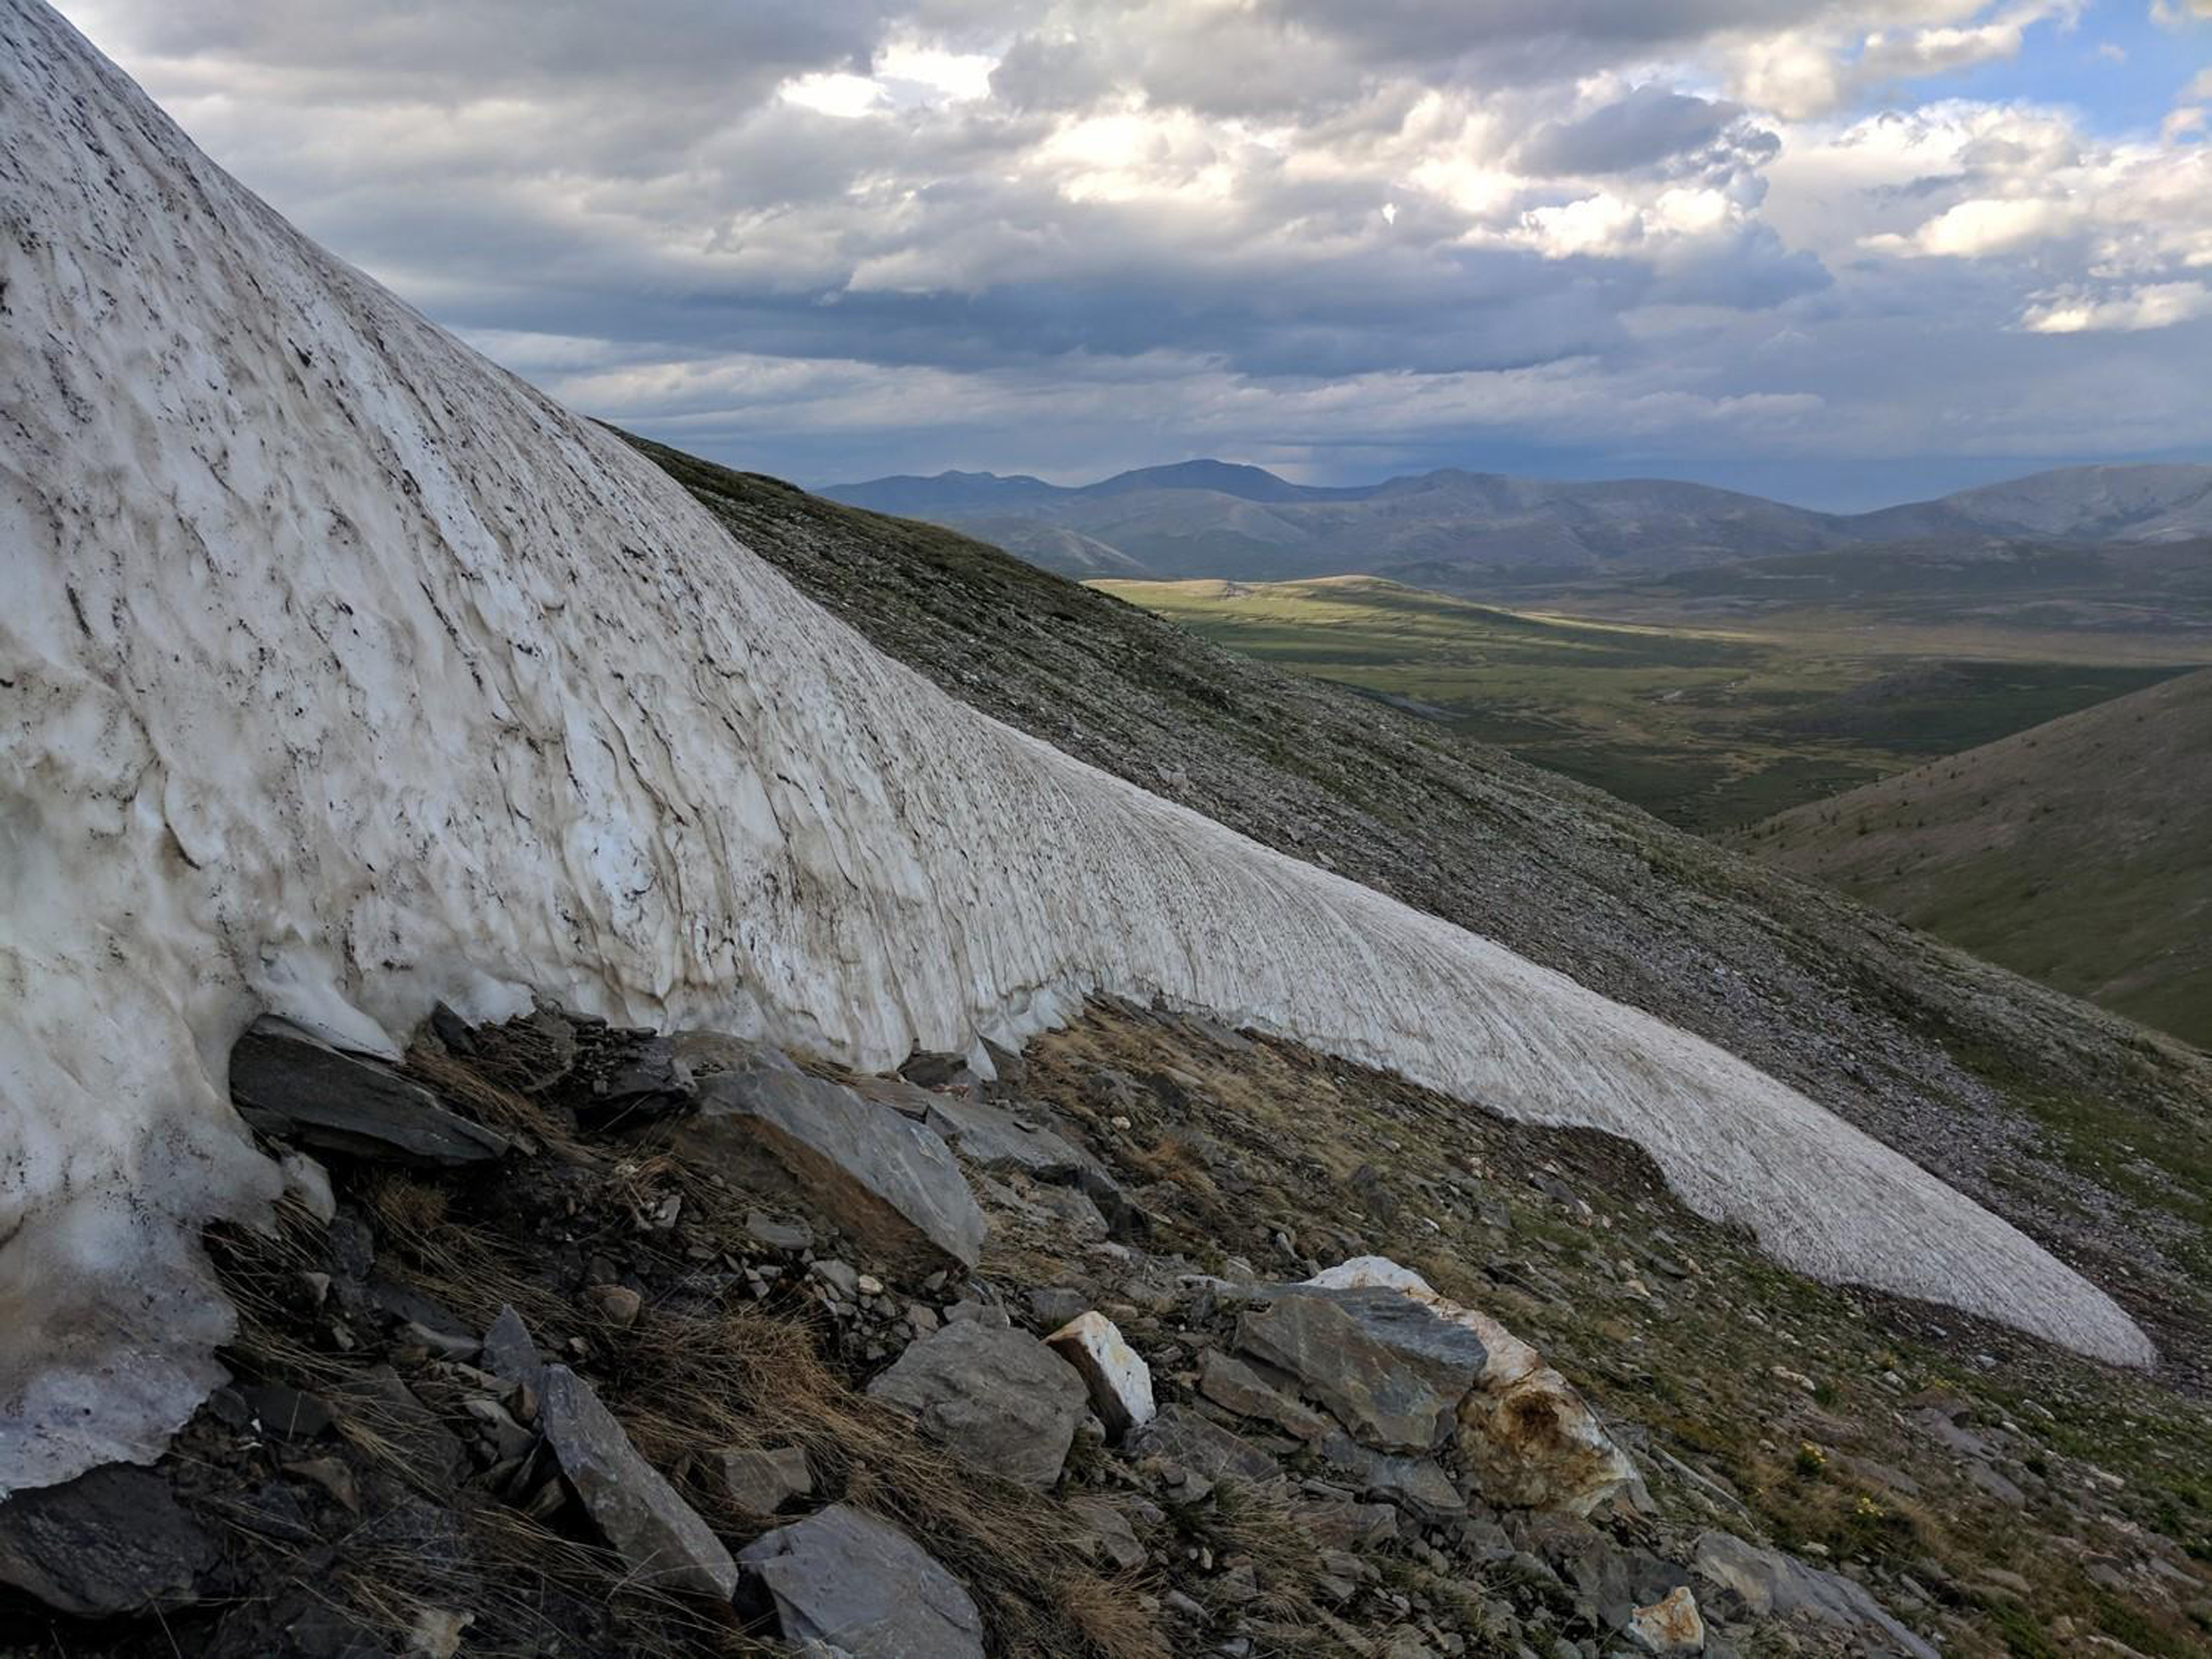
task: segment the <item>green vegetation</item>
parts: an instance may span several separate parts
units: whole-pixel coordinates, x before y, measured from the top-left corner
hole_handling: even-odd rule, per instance
[[[1099,581],[1092,586],[1155,612],[1222,646],[1377,697],[1630,801],[1688,829],[1712,830],[1746,823],[2111,698],[2183,672],[2184,662],[2143,661],[2140,643],[2076,633],[2018,639],[1968,630],[1933,631],[1836,622],[1831,629],[1605,620],[1500,608],[1364,576],[1283,582]]]
[[[1769,821],[1738,838],[1745,851],[1794,872],[1825,881],[1984,957],[2201,1044],[2212,1044],[2212,805],[2204,786],[2212,771],[2212,673],[2179,678]]]

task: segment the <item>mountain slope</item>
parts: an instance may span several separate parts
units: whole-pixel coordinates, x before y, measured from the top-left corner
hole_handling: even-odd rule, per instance
[[[1201,641],[1169,623],[939,527],[851,510],[790,487],[640,442],[740,537],[880,648],[980,709],[1297,856],[1325,863],[1745,1055],[1994,1207],[2123,1298],[2190,1376],[2212,1375],[2212,1061],[1688,834],[1608,798],[1351,692],[1293,676]]]
[[[1822,881],[1991,960],[2212,1048],[2212,670],[2169,681],[1768,821],[1740,838],[1745,849],[1773,866]]]
[[[2169,464],[2067,467],[1956,492],[1943,499],[1860,515],[1847,522],[1853,534],[1871,541],[1940,532],[2033,536],[2054,541],[2149,542],[2170,541],[2212,534],[2212,466]]]
[[[2110,1297],[1989,1210],[1746,1061],[1442,919],[1257,843],[949,698],[810,601],[642,456],[504,374],[300,235],[201,154],[152,103],[39,0],[0,0],[0,270],[12,324],[0,336],[1,539],[15,562],[0,645],[9,723],[1,781],[16,901],[0,912],[1,1169],[0,1491],[56,1483],[101,1461],[151,1456],[220,1374],[209,1350],[226,1325],[197,1240],[211,1217],[255,1214],[276,1186],[227,1102],[222,1059],[246,1022],[266,1011],[339,1045],[392,1056],[441,999],[480,1016],[519,1011],[538,989],[599,1016],[664,1028],[714,1018],[848,1065],[890,1067],[917,1047],[971,1052],[1054,1025],[1102,989],[1204,1010],[1532,1122],[1602,1129],[1641,1144],[1699,1213],[1746,1227],[1800,1270],[1966,1308],[2112,1361],[2148,1363],[2152,1347]]]
[[[1447,469],[1366,486],[1325,490],[1293,484],[1259,468],[1203,460],[1140,470],[1074,489],[978,473],[887,479],[829,489],[830,499],[875,510],[902,513],[982,534],[1016,521],[1049,524],[1109,544],[1151,574],[1271,580],[1375,571],[1434,585],[1471,588],[1612,574],[1653,575],[1744,561],[1897,542],[1936,543],[1936,552],[1997,537],[2065,542],[2165,543],[2212,535],[2212,465],[2070,467],[1861,515],[1828,515],[1713,487],[1666,480],[1558,481]]]

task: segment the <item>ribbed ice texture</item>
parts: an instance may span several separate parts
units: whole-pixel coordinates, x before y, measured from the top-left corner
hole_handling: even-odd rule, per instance
[[[957,706],[813,607],[625,446],[496,369],[302,237],[198,153],[158,110],[37,0],[0,0],[0,186],[5,192],[0,330],[0,1488],[54,1481],[101,1457],[150,1455],[198,1396],[226,1316],[201,1281],[191,1231],[210,1213],[249,1209],[268,1185],[222,1102],[227,1042],[263,1006],[360,1046],[387,1046],[442,995],[482,1015],[520,1006],[527,986],[624,1020],[719,1022],[877,1067],[986,1034],[1011,1040],[1062,1016],[1088,988],[1167,995],[1530,1120],[1608,1128],[1645,1145],[1697,1209],[1748,1222],[1780,1259],[1809,1272],[1955,1303],[2104,1357],[2143,1360],[2147,1341],[2107,1298],[2001,1221],[1790,1090],[1717,1050],[1454,928],[1242,838]]]

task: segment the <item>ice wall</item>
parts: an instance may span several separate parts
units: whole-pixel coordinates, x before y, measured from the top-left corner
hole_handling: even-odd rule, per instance
[[[2150,1347],[2117,1306],[2004,1223],[1790,1090],[1722,1052],[1469,934],[1251,843],[957,706],[805,601],[647,462],[477,357],[298,234],[210,163],[40,0],[0,0],[0,1489],[56,1481],[100,1458],[150,1456],[202,1391],[226,1316],[202,1280],[192,1232],[207,1215],[251,1209],[267,1187],[225,1104],[223,1054],[242,1023],[264,1006],[359,1046],[389,1047],[440,995],[488,1015],[531,988],[625,1020],[729,1022],[875,1067],[986,1033],[1011,1039],[1054,1019],[1089,987],[1165,994],[1535,1121],[1606,1127],[1646,1145],[1694,1207],[1748,1223],[1781,1259],[1810,1272],[1958,1304],[2103,1357],[2142,1361]]]

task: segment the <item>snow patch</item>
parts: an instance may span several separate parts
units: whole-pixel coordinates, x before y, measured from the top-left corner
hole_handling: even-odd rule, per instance
[[[0,1491],[61,1481],[101,1460],[151,1457],[218,1374],[207,1354],[228,1327],[194,1241],[208,1217],[252,1213],[278,1189],[228,1109],[223,1067],[231,1039],[265,1010],[336,1040],[388,1053],[439,996],[491,1013],[536,988],[610,1019],[758,1033],[867,1068],[1034,1033],[1097,990],[1169,997],[1539,1123],[1600,1127],[1644,1144],[1693,1207],[1748,1224],[1780,1259],[1811,1273],[1956,1304],[2108,1358],[2145,1361],[2150,1346],[2114,1303],[2004,1223],[1789,1089],[1716,1049],[1438,920],[1256,845],[954,704],[799,596],[647,461],[483,360],[301,235],[201,155],[145,97],[38,0],[0,0]]]

